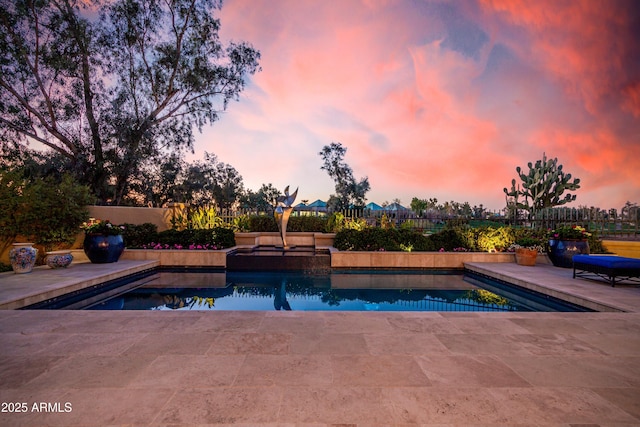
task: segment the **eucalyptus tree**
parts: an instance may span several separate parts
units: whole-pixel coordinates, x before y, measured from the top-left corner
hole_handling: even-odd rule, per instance
[[[131,179],[130,185],[130,189],[122,200],[122,204],[141,205],[156,207],[161,207],[173,202],[180,203],[190,202],[186,198],[186,190],[185,173],[187,169],[187,164],[181,157],[179,153],[172,152],[166,157],[158,160],[157,162],[151,162],[141,167],[137,175]]]
[[[236,100],[245,86],[245,78],[259,70],[260,53],[245,41],[223,45],[219,38],[220,21],[214,15],[222,6],[221,0],[112,0],[0,0],[0,135],[2,144],[16,146],[37,143],[65,157],[80,180],[89,185],[101,202],[119,204],[128,191],[131,180],[145,163],[156,162],[169,152],[193,148],[193,129],[215,122],[231,100]]]
[[[197,161],[187,164],[182,174],[182,180],[176,183],[179,188],[181,200],[194,205],[210,205],[214,204],[223,209],[230,209],[240,200],[244,193],[243,177],[232,165],[219,161],[215,154],[205,152],[203,161]]]
[[[215,165],[214,174],[214,182],[212,186],[212,192],[213,198],[220,208],[227,210],[234,208],[237,202],[239,202],[244,193],[243,179],[241,175],[232,165],[223,162],[219,162]]]
[[[272,183],[267,184],[262,184],[260,188],[257,192],[248,189],[242,197],[242,201],[241,204],[243,208],[253,209],[257,212],[263,212],[272,213],[276,206],[278,197],[282,196],[281,191],[274,187]]]
[[[366,199],[366,194],[370,189],[370,185],[366,176],[358,181],[354,178],[352,168],[343,160],[346,154],[347,148],[340,143],[333,142],[329,145],[325,145],[319,154],[323,160],[323,165],[321,169],[326,171],[334,181],[336,194],[330,196],[328,205],[334,210],[346,209],[352,207],[360,208],[365,206]]]

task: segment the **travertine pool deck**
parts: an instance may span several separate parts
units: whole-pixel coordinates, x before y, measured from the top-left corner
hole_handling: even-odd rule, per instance
[[[342,425],[375,426],[494,426],[561,426],[582,425],[625,426],[640,425],[640,288],[571,279],[571,271],[547,266],[525,267],[502,263],[467,266],[578,297],[624,312],[576,313],[527,313],[267,312],[135,312],[0,310],[0,397],[4,409],[16,408],[8,403],[26,403],[26,413],[0,412],[1,426],[230,425],[257,426],[319,426]],[[78,287],[79,276],[116,275],[124,268],[147,268],[144,264],[120,261],[108,266],[77,263],[65,270],[38,269],[28,275],[0,274],[0,303],[19,300],[20,289],[32,299],[40,287],[52,293],[56,282]],[[36,412],[43,407],[57,412]]]

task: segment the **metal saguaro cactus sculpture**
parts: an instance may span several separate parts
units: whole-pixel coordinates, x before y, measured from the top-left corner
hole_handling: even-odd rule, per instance
[[[280,233],[283,243],[283,248],[290,248],[286,241],[286,229],[289,217],[293,209],[291,205],[295,200],[298,191],[298,187],[293,194],[289,195],[289,186],[287,186],[284,191],[284,196],[280,196],[276,199],[277,205],[274,214]]]

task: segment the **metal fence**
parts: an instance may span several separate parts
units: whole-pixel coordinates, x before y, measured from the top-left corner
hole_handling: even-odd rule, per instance
[[[616,237],[640,237],[640,209],[635,207],[624,212],[619,216],[616,210],[605,211],[600,209],[588,208],[550,208],[534,212],[528,217],[524,218],[519,222],[524,225],[535,228],[552,229],[562,225],[578,225],[583,227],[592,232],[596,232],[599,236]]]
[[[420,217],[410,210],[386,210],[352,209],[339,211],[346,218],[363,219],[370,225],[380,225],[383,219],[397,227],[407,227],[429,233],[438,232],[447,226],[466,225],[473,227],[507,225],[538,229],[552,229],[564,225],[579,225],[603,237],[633,237],[640,238],[640,208],[633,207],[620,214],[615,210],[608,211],[592,208],[552,208],[531,212],[520,211],[517,216],[513,217],[503,215],[499,212],[485,212],[482,217],[473,217],[453,214],[445,215],[435,212],[428,212]],[[262,211],[246,209],[234,209],[230,210],[219,210],[218,214],[225,222],[230,223],[236,218],[247,215],[273,215],[273,210],[267,211]],[[294,210],[292,216],[327,216],[331,213],[320,210]]]
[[[522,212],[514,218],[505,216],[495,212],[486,212],[482,218],[456,215],[427,214],[423,216],[418,216],[410,210],[398,212],[355,210],[346,211],[343,213],[346,217],[363,218],[370,224],[380,224],[381,215],[385,215],[394,225],[417,229],[426,232],[435,232],[439,231],[448,225],[468,225],[474,227],[507,225],[538,229],[552,229],[565,225],[578,225],[603,237],[640,237],[640,208],[634,207],[619,215],[616,210],[607,211],[593,208],[550,208],[529,213]]]

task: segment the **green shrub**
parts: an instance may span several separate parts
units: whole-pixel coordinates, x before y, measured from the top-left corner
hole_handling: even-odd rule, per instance
[[[475,228],[467,226],[445,228],[439,232],[431,235],[425,236],[418,232],[403,228],[397,229],[391,228],[385,229],[372,227],[362,230],[344,229],[336,233],[334,245],[338,250],[361,251],[375,251],[379,250],[392,251],[406,250],[417,251],[453,251],[462,248],[472,251],[490,252],[495,251],[506,251],[514,242],[527,240],[542,243],[546,241],[547,230],[536,229],[516,228],[508,226],[499,227],[487,226]],[[607,253],[600,240],[594,235],[589,238],[591,253]]]
[[[249,231],[254,232],[277,232],[278,230],[277,222],[273,216],[261,215],[253,215],[249,217]]]
[[[297,216],[295,217],[290,217],[288,223],[287,227],[287,231],[294,232],[324,232],[327,226],[327,220],[325,217],[311,216]]]
[[[402,246],[407,247],[411,247],[413,251],[434,251],[438,249],[435,247],[431,238],[427,236],[425,236],[420,232],[409,229],[400,228],[398,231],[399,243]]]
[[[462,246],[461,241],[454,230],[446,230],[429,236],[425,236],[418,232],[407,229],[403,229],[370,227],[363,230],[357,230],[345,229],[337,233],[334,241],[334,245],[338,250],[359,251],[395,251],[412,249],[410,251],[436,251],[442,248],[449,251]]]
[[[452,228],[458,235],[461,240],[462,246],[474,251],[488,252],[503,251],[507,250],[514,242],[516,238],[516,229],[509,226],[503,226],[499,227],[491,226],[472,227],[467,226]]]
[[[482,227],[477,229],[477,250],[487,252],[505,251],[515,240],[512,227]]]
[[[357,237],[358,231],[354,230],[341,230],[336,233],[334,240],[334,247],[339,250],[346,251],[361,250],[356,248],[357,243],[359,239]]]
[[[164,245],[168,245],[169,247],[180,246],[185,249],[188,249],[190,245],[206,245],[215,246],[219,249],[231,247],[235,245],[235,239],[233,230],[222,227],[211,229],[193,229],[177,230],[173,229],[167,230],[157,233],[157,240],[145,243],[148,245],[154,243]]]
[[[0,200],[3,200],[0,204],[0,254],[11,244],[18,233],[18,219],[19,207],[22,201],[22,191],[25,181],[19,173],[12,171],[8,171],[2,170],[0,174]]]
[[[7,172],[3,171],[0,175],[0,207],[0,238],[9,242],[18,235],[36,243],[44,246],[46,251],[51,250],[62,245],[70,245],[75,239],[83,222],[89,220],[89,213],[86,206],[94,201],[87,187],[79,184],[68,174],[57,180],[51,177],[31,180],[25,179],[17,172]]]
[[[138,248],[150,243],[158,241],[158,236],[157,225],[150,223],[138,224],[132,224],[126,223],[122,225],[126,228],[123,233],[123,239],[126,247],[131,248]]]
[[[248,215],[239,215],[241,216],[234,217],[230,225],[234,232],[246,232],[250,230],[250,220]]]
[[[332,214],[328,219],[326,223],[325,231],[332,233],[335,233],[344,229],[348,229],[361,230],[367,227],[367,221],[363,218],[353,218],[345,217],[344,214],[338,212]]]
[[[515,244],[525,248],[529,248],[540,245],[540,240],[532,237],[525,236],[520,238],[516,239]]]
[[[370,227],[362,230],[345,229],[337,233],[334,242],[334,247],[340,250],[363,251],[391,251],[408,250],[409,247],[413,251],[430,251],[437,250],[430,236],[424,236],[418,232],[406,229],[400,230],[392,228],[385,229],[374,227]]]
[[[236,245],[234,231],[228,228],[218,228],[214,230],[216,233],[216,243],[219,247],[224,248],[228,248],[232,247]]]
[[[380,228],[385,229],[390,229],[395,228],[395,220],[391,219],[386,213],[381,216],[380,221]]]
[[[508,238],[511,234],[512,230],[499,230],[489,227],[477,230],[466,227],[458,227],[454,228],[447,228],[437,233],[425,237],[419,232],[408,229],[396,229],[368,228],[362,231],[352,230],[343,230],[337,233],[334,243],[335,247],[340,250],[366,251],[377,250],[393,251],[410,249],[414,251],[437,251],[441,250],[452,251],[462,248],[466,250],[488,250],[482,248],[490,248],[494,250],[503,250],[510,244]]]
[[[457,236],[456,238],[461,245],[455,247],[463,247],[471,251],[478,251],[477,238],[476,228],[471,227],[467,225],[464,225],[459,227],[451,228]],[[446,227],[445,230],[449,230]]]
[[[223,218],[218,215],[218,210],[213,206],[187,206],[174,217],[171,218],[172,229],[212,229],[217,227],[221,227],[225,225]]]
[[[311,216],[291,216],[288,221],[287,228],[287,232],[324,232],[327,227],[327,219],[323,217]],[[252,232],[278,232],[279,230],[275,217],[264,215],[253,215],[248,218],[248,230]]]
[[[217,213],[217,208],[210,206],[203,207],[198,207],[189,211],[189,223],[187,228],[200,229],[212,229],[224,226],[224,221]]]
[[[601,239],[596,235],[598,234],[594,232],[588,237],[588,241],[591,254],[608,254],[613,253],[606,249],[606,248],[603,244]]]
[[[377,251],[381,250],[388,251],[396,251],[400,250],[400,243],[395,229],[384,229],[371,227],[363,230],[344,229],[336,233],[334,243],[334,247],[340,250],[361,251]]]
[[[330,233],[336,233],[343,229],[344,219],[344,214],[337,212],[331,214],[327,220],[326,231]]]
[[[460,232],[454,229],[445,229],[437,233],[428,236],[433,248],[432,250],[439,250],[443,249],[446,251],[452,251],[458,248],[463,248],[473,250],[467,244],[466,240],[462,236]]]

